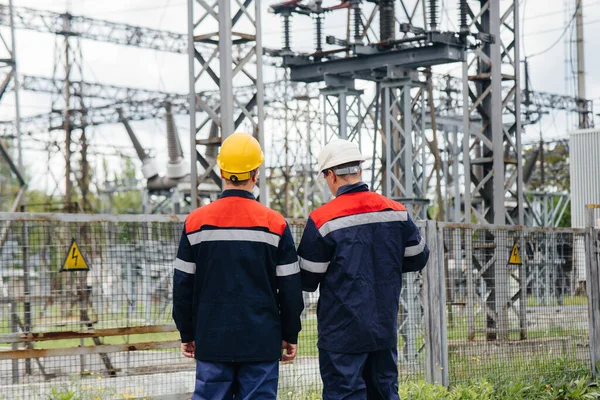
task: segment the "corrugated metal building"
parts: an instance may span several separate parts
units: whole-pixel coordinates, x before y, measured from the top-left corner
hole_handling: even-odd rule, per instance
[[[586,204],[600,204],[600,129],[595,128],[570,132],[570,140],[569,151],[571,199],[571,208],[572,226],[580,228],[585,227],[585,213],[584,208]]]
[[[585,227],[585,204],[600,204],[600,129],[593,129],[579,130],[570,133],[569,157],[570,171],[571,203],[571,226],[580,228]],[[581,282],[586,281],[584,249],[585,244],[582,237],[575,239],[575,256],[574,258],[577,280]]]

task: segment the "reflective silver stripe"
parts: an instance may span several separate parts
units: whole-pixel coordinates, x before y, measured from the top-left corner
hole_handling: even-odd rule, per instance
[[[406,257],[410,257],[415,256],[419,254],[424,250],[425,246],[425,242],[423,238],[421,237],[419,244],[405,248],[405,252],[404,256]]]
[[[315,273],[324,273],[326,272],[328,268],[329,262],[315,262],[304,259],[301,257],[299,257],[299,264],[301,269],[307,271]]]
[[[278,235],[262,231],[238,229],[217,229],[213,230],[206,230],[187,235],[191,245],[195,245],[202,242],[217,241],[239,241],[262,242],[277,247],[279,246],[280,238]]]
[[[286,276],[295,274],[300,272],[299,264],[298,262],[294,262],[294,263],[282,265],[277,265],[276,268],[276,275],[279,276]]]
[[[401,221],[408,221],[408,215],[407,211],[392,211],[372,212],[352,215],[344,217],[341,217],[323,224],[319,230],[320,234],[324,237],[328,234],[336,230],[349,227],[368,224]]]
[[[174,268],[186,273],[191,274],[195,274],[196,267],[195,263],[189,262],[184,261],[178,258],[176,258],[174,262]]]

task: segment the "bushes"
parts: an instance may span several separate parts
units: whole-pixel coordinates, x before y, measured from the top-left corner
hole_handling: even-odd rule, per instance
[[[539,381],[538,383],[529,385],[523,382],[508,382],[494,386],[485,379],[467,384],[461,384],[448,389],[441,386],[429,384],[424,382],[413,382],[400,385],[399,393],[402,400],[583,400],[600,398],[600,388],[596,382],[590,382],[587,376],[577,380],[550,382]]]
[[[508,382],[495,386],[484,379],[467,384],[459,384],[448,389],[442,386],[430,384],[423,381],[411,382],[400,384],[399,391],[401,400],[592,400],[600,398],[600,388],[596,382],[590,382],[587,376],[580,379],[551,382],[540,381],[531,385],[521,382]],[[94,392],[76,391],[63,388],[59,390],[54,389],[51,395],[46,397],[47,400],[85,400],[115,398],[119,399],[140,398],[132,394],[103,392],[105,393]],[[315,390],[303,394],[291,392],[281,393],[279,398],[283,400],[321,400],[320,391]]]
[[[399,392],[401,400],[585,400],[600,399],[600,389],[599,382],[590,381],[589,377],[584,372],[579,378],[573,379],[567,375],[559,376],[557,370],[555,375],[550,375],[545,378],[533,383],[526,381],[511,381],[500,376],[495,376],[493,380],[481,379],[455,385],[449,388],[420,381],[405,382],[399,385]],[[320,390],[313,389],[302,392],[296,392],[290,391],[280,394],[279,399],[284,400],[321,400]]]
[[[422,381],[400,384],[399,393],[402,400],[490,400],[495,399],[494,394],[494,389],[491,384],[484,380],[468,384],[461,384],[448,389],[442,386],[429,384]]]

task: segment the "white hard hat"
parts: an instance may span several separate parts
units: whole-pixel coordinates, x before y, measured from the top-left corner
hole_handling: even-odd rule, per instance
[[[360,152],[357,146],[353,143],[344,139],[335,139],[328,143],[321,151],[318,156],[319,172],[321,174],[325,170],[344,164],[354,162],[364,162],[366,159]]]

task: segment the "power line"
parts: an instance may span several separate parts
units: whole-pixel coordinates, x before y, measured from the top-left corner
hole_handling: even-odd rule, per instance
[[[542,51],[533,54],[525,57],[527,58],[531,58],[544,54],[554,48],[561,40],[567,32],[571,26],[576,17],[578,11],[579,11],[580,6],[579,3],[569,22],[561,34],[554,43]]]
[[[543,30],[531,32],[532,33],[527,33],[526,36],[534,36],[547,33],[559,31],[565,28],[553,28],[551,29]],[[595,24],[599,22],[600,22],[600,19],[598,19],[589,21],[583,23],[583,26],[587,26]]]
[[[116,9],[94,13],[94,15],[109,15],[119,13],[135,13],[145,11],[153,11],[163,9],[166,7],[163,5],[157,5],[143,8],[136,7],[138,8],[120,9]],[[172,8],[185,7],[187,2],[179,2],[177,3],[169,4],[167,8]]]
[[[532,16],[528,18],[528,20],[532,20],[542,18],[559,14],[563,13],[563,9],[559,10],[558,10],[542,14],[537,14]],[[593,2],[587,3],[585,6],[586,9],[592,7],[600,5],[600,1],[595,1]]]

